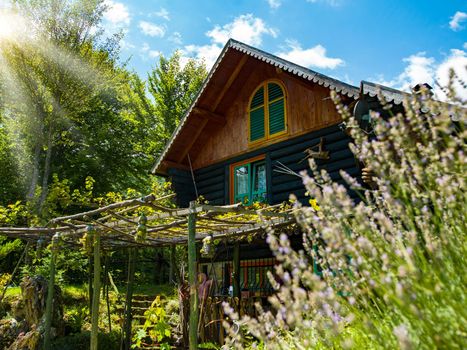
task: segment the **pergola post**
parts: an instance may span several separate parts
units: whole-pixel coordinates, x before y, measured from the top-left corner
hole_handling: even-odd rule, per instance
[[[48,284],[46,304],[45,317],[44,343],[44,349],[47,350],[51,349],[51,329],[53,314],[54,284],[55,286],[55,268],[57,253],[57,249],[56,242],[57,238],[55,235],[52,239],[51,254],[50,267]]]
[[[240,283],[240,246],[238,242],[234,244],[233,257],[233,288],[233,296],[236,297],[241,298]]]
[[[188,270],[190,290],[190,303],[189,326],[189,350],[197,350],[198,346],[198,336],[197,332],[198,326],[199,313],[198,304],[197,281],[196,242],[196,215],[195,210],[197,202],[193,201],[190,204],[190,212],[188,218]]]
[[[101,273],[100,250],[100,231],[96,230],[94,234],[94,268],[93,291],[92,307],[91,320],[91,329],[90,350],[98,350],[98,333],[99,311],[100,290],[101,282],[100,278]]]
[[[128,253],[128,273],[126,293],[125,309],[124,324],[124,349],[127,350],[131,348],[131,342],[132,320],[132,310],[133,288],[133,283],[134,279],[135,267],[133,258],[134,252],[133,248],[129,248]]]

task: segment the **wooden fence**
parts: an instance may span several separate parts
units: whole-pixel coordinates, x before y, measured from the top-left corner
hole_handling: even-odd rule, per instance
[[[208,297],[205,301],[201,303],[200,320],[198,330],[199,338],[201,342],[211,342],[220,344],[224,344],[225,332],[223,326],[223,322],[226,318],[222,304],[225,302],[229,303],[232,308],[242,316],[246,314],[252,317],[258,317],[255,303],[259,303],[265,307],[267,297],[250,297],[240,299],[236,297]]]

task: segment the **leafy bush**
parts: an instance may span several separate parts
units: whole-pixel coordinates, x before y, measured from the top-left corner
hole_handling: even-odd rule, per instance
[[[361,349],[461,349],[467,347],[467,313],[466,304],[467,270],[465,260],[467,253],[465,210],[467,199],[465,190],[466,170],[465,160],[467,111],[455,105],[444,104],[433,100],[426,94],[413,96],[404,103],[405,114],[394,115],[385,120],[374,112],[371,117],[375,120],[374,135],[370,137],[359,128],[357,123],[335,95],[333,97],[348,126],[355,143],[350,146],[356,157],[374,172],[374,189],[368,189],[346,174],[341,174],[350,187],[361,195],[362,200],[357,203],[352,200],[346,187],[332,182],[326,171],[321,171],[311,162],[313,176],[302,173],[303,181],[311,198],[317,201],[319,208],[295,206],[295,215],[303,230],[304,251],[293,251],[286,235],[268,234],[268,241],[280,264],[275,268],[281,284],[269,276],[277,293],[270,298],[273,312],[261,312],[258,319],[243,317],[240,321],[231,307],[226,306],[226,311],[240,327],[227,325],[230,336],[225,346],[239,349],[250,347],[272,349],[350,348]],[[313,269],[312,259],[321,267],[320,277]]]
[[[158,346],[162,349],[170,349],[171,347],[168,342],[172,333],[170,324],[168,322],[168,317],[165,309],[162,304],[160,296],[157,296],[148,309],[144,312],[145,320],[143,327],[138,329],[134,334],[132,348],[139,349],[142,345],[151,346]]]

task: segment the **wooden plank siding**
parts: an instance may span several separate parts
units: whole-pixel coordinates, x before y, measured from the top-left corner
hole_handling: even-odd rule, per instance
[[[317,145],[324,137],[324,149],[330,153],[330,160],[316,160],[319,168],[326,169],[333,180],[343,183],[339,171],[343,170],[351,175],[359,177],[360,172],[357,163],[348,146],[350,139],[336,124],[303,135],[248,152],[194,171],[196,186],[199,194],[206,198],[211,204],[222,205],[230,203],[230,175],[230,165],[262,154],[266,156],[268,197],[268,203],[275,204],[288,200],[290,193],[296,194],[300,201],[306,202],[305,189],[300,178],[296,176],[281,173],[277,167],[281,164],[298,173],[303,170],[308,169],[308,163],[303,152],[308,148]],[[177,194],[178,205],[186,207],[190,201],[195,199],[195,189],[190,172],[176,169],[169,169],[169,173],[174,189]]]
[[[329,96],[329,89],[314,83],[304,80],[264,63],[259,63],[255,59],[250,59],[243,65],[243,71],[252,72],[246,76],[242,72],[225,94],[224,98],[219,104],[216,112],[225,116],[226,124],[222,127],[205,128],[205,132],[202,133],[189,152],[194,169],[200,169],[216,163],[269,145],[338,123],[341,119],[337,112],[333,103]],[[269,79],[279,80],[286,88],[286,97],[287,133],[281,137],[251,146],[248,141],[248,107],[251,96],[258,86]]]

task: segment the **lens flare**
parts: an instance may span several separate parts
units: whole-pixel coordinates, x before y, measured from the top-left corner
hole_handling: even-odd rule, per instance
[[[7,41],[12,41],[20,37],[24,32],[24,20],[18,15],[10,11],[4,9],[0,9],[0,43]]]

